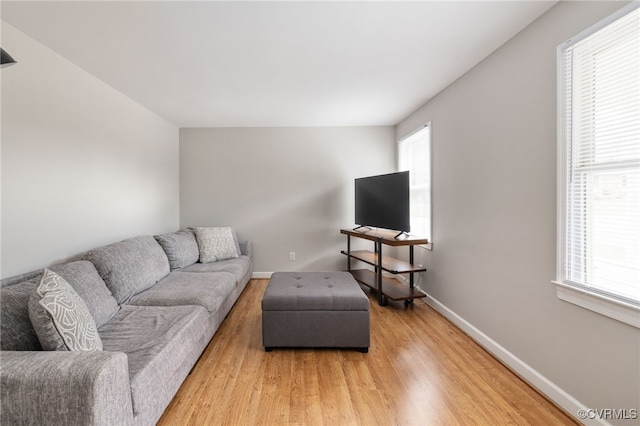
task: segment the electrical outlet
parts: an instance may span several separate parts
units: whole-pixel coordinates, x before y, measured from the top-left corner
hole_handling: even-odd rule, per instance
[[[295,261],[296,259],[296,253],[292,251],[292,252],[289,253],[289,260],[291,261]]]

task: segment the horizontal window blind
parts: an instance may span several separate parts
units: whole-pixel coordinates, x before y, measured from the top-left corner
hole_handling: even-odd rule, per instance
[[[561,92],[563,113],[562,143],[564,151],[564,205],[562,229],[563,237],[562,281],[566,284],[576,285],[635,304],[640,301],[640,11],[636,8],[610,24],[575,42],[569,42],[562,46],[562,88]]]

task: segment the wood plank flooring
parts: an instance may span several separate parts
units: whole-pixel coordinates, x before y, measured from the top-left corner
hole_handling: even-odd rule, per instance
[[[403,303],[390,302],[389,306],[379,307],[373,295],[368,293],[371,301],[371,346],[368,354],[344,350],[286,349],[264,352],[261,339],[261,315],[260,302],[268,280],[252,280],[157,424],[162,425],[514,425],[576,425],[574,421],[524,382],[421,300],[406,309]]]

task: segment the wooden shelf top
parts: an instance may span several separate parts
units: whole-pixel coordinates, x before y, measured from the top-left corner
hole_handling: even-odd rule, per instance
[[[428,244],[428,239],[419,237],[412,235],[403,234],[397,238],[394,237],[399,233],[397,231],[393,231],[378,229],[372,229],[362,228],[357,230],[347,229],[341,229],[339,233],[359,238],[367,239],[373,241],[377,241],[379,240],[384,244],[391,246],[406,246]]]

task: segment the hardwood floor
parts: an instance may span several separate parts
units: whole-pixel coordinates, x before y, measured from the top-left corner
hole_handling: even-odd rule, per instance
[[[260,302],[268,280],[252,280],[167,409],[158,425],[473,425],[477,424],[496,425],[576,425],[572,419],[548,401],[422,301],[417,301],[408,309],[401,303],[380,307],[371,294],[371,346],[368,354],[345,350],[285,349],[265,352],[262,347]]]

